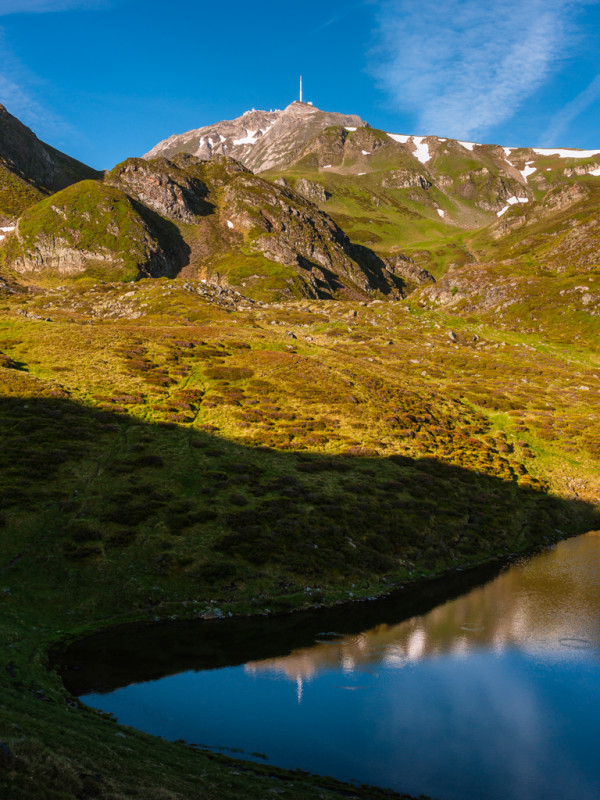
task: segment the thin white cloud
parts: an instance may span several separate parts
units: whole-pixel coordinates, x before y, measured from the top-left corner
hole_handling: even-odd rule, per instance
[[[72,127],[57,114],[47,109],[42,102],[36,99],[46,88],[46,84],[28,69],[14,54],[8,44],[4,29],[0,26],[0,101],[12,115],[16,116],[42,138],[46,137],[59,140],[77,135]]]
[[[46,85],[44,81],[30,71],[14,54],[8,42],[4,28],[0,26],[0,102],[14,115],[41,135],[57,138],[78,136],[71,126],[55,113],[49,110],[37,99]],[[0,17],[18,14],[36,14],[77,10],[108,8],[114,0],[0,0]]]
[[[597,75],[589,85],[572,100],[553,116],[546,130],[542,136],[541,147],[555,147],[568,129],[570,124],[584,111],[594,102],[600,97],[600,75]]]
[[[359,9],[368,5],[372,5],[376,0],[360,0],[360,2],[355,3],[341,11],[314,29],[314,33],[319,32],[336,24],[351,15]]]
[[[12,115],[31,128],[42,138],[46,137],[59,139],[76,135],[74,129],[63,119],[42,106],[27,90],[22,88],[10,78],[0,74],[0,101]]]
[[[511,117],[535,91],[549,79],[566,53],[574,33],[577,12],[587,0],[498,0],[490,4],[472,0],[381,0],[378,32],[379,46],[375,52],[373,71],[382,86],[400,108],[415,114],[419,133],[445,135],[461,139],[478,139],[495,126]]]
[[[106,5],[104,0],[0,0],[0,16],[5,16],[15,14],[48,13],[79,9],[90,9],[103,7]]]

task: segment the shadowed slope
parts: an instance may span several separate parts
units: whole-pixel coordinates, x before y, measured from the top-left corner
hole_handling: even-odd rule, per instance
[[[348,582],[356,583],[356,596],[389,591],[397,581],[411,580],[410,560],[419,575],[552,539],[557,526],[575,533],[598,523],[591,507],[584,502],[559,500],[534,490],[430,460],[331,457],[249,448],[197,431],[147,424],[121,415],[89,409],[38,383],[25,404],[23,394],[32,384],[25,374],[14,368],[0,408],[3,442],[1,515],[3,636],[11,646],[3,652],[0,685],[5,711],[0,730],[6,749],[1,756],[12,769],[0,777],[7,798],[27,791],[42,797],[81,797],[89,775],[102,774],[96,782],[99,797],[143,796],[168,782],[173,796],[196,797],[211,789],[215,797],[254,796],[265,784],[255,768],[233,783],[218,763],[143,735],[125,730],[126,749],[113,725],[72,703],[55,675],[45,670],[46,649],[59,639],[120,621],[148,618],[214,616],[214,608],[235,613],[290,609],[347,598]],[[312,797],[311,782],[298,784],[289,797]],[[305,593],[307,576],[313,591]]]
[[[4,106],[0,105],[0,221],[16,218],[27,208],[46,195],[64,188],[80,180],[99,177],[100,173],[68,156],[39,140],[33,132],[8,112]]]

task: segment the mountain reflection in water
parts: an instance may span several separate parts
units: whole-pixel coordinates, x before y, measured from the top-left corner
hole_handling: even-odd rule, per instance
[[[589,533],[509,566],[487,582],[443,600],[440,586],[421,587],[416,596],[304,616],[298,615],[265,621],[263,629],[247,622],[143,629],[102,634],[74,649],[63,662],[66,685],[86,691],[84,702],[117,715],[119,721],[161,736],[224,749],[233,748],[246,759],[264,752],[271,763],[449,800],[519,800],[542,797],[552,800],[597,800],[600,796],[600,765],[597,754],[600,726],[600,535]],[[136,668],[140,682],[103,694],[96,693],[131,682]],[[368,615],[377,613],[381,621],[364,624]]]
[[[344,673],[381,664],[400,668],[409,663],[448,654],[461,655],[480,649],[499,653],[511,647],[532,654],[537,652],[547,657],[563,658],[566,650],[573,651],[593,649],[597,656],[600,640],[600,533],[591,533],[567,541],[535,557],[512,565],[495,579],[463,596],[439,606],[425,615],[409,619],[395,625],[383,624],[357,635],[339,636],[325,631],[314,646],[299,649],[286,656],[249,662],[245,665],[246,671],[253,674],[271,672],[286,676],[293,681],[309,681],[322,671],[341,668]]]

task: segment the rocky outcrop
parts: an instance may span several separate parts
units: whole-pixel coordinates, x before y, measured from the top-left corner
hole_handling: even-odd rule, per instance
[[[286,188],[293,188],[293,190],[307,199],[316,204],[322,204],[327,202],[331,195],[321,184],[302,178],[298,179],[293,185],[285,177],[279,177],[273,182],[277,185]]]
[[[396,291],[395,285],[380,286],[381,280],[356,259],[356,254],[347,236],[330,217],[321,211],[312,203],[288,187],[272,184],[250,173],[237,175],[225,188],[222,194],[222,216],[227,218],[234,230],[243,232],[248,238],[251,249],[262,254],[270,260],[299,270],[313,288],[333,293],[345,287],[350,291],[370,292],[378,288]]]
[[[579,165],[572,167],[568,167],[563,170],[563,175],[568,178],[576,176],[579,177],[592,173],[596,173],[600,168],[600,163],[597,161],[583,165]]]
[[[120,188],[142,204],[168,219],[189,223],[193,223],[197,217],[209,213],[211,207],[207,204],[208,188],[204,182],[168,160],[160,158],[149,161],[135,158],[131,158],[112,169],[105,179],[108,184]]]
[[[329,199],[330,195],[321,185],[313,181],[302,178],[297,180],[294,186],[294,190],[301,195],[315,204],[324,203]]]
[[[382,180],[382,188],[400,189],[418,187],[426,190],[432,187],[432,182],[422,175],[412,170],[405,169],[389,171]]]
[[[63,276],[74,276],[92,269],[100,270],[105,275],[111,274],[116,279],[120,278],[119,271],[124,265],[123,259],[110,248],[98,247],[92,249],[71,247],[66,239],[45,237],[42,233],[37,240],[35,249],[26,251],[23,256],[15,259],[12,265],[15,272],[22,274],[37,272],[51,273]],[[144,243],[146,255],[140,267],[139,276],[154,277],[168,276],[169,270],[164,256],[149,236]]]
[[[402,278],[409,283],[416,286],[420,286],[435,283],[435,277],[428,271],[420,267],[411,259],[404,255],[397,255],[395,256],[388,256],[384,259],[388,270],[393,274]]]
[[[540,208],[549,210],[553,212],[566,209],[580,202],[588,197],[589,191],[586,187],[578,183],[574,183],[549,192],[540,204]]]
[[[534,199],[533,193],[529,187],[525,187],[513,178],[493,174],[486,166],[459,175],[456,193],[459,198],[472,202],[478,208],[488,213],[500,211],[506,204],[509,198],[516,196]]]

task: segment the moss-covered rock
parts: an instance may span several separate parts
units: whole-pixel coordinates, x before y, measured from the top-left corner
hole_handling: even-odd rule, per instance
[[[26,211],[0,253],[0,264],[22,275],[40,273],[47,275],[73,276],[85,273],[99,277],[109,277],[114,280],[132,280],[142,275],[155,277],[173,275],[176,270],[159,243],[159,237],[151,222],[126,194],[120,190],[89,180],[74,185],[42,201]]]

